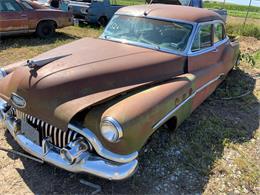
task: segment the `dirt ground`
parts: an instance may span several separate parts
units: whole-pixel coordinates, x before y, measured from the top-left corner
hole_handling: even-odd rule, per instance
[[[260,194],[260,185],[259,181],[260,173],[260,134],[259,123],[260,105],[259,98],[260,84],[259,79],[260,71],[249,67],[245,64],[239,69],[233,70],[229,76],[213,95],[194,112],[176,131],[172,132],[168,129],[161,129],[154,135],[140,154],[140,164],[138,172],[128,180],[117,182],[108,181],[87,175],[73,174],[46,164],[41,164],[12,154],[0,151],[0,194],[90,194],[96,190],[79,182],[80,178],[102,187],[100,194],[199,194],[220,194],[224,193],[237,194]],[[22,151],[5,129],[0,126],[0,146]],[[241,38],[241,47],[243,51],[253,51],[260,50],[260,42],[252,38]],[[227,100],[226,97],[235,97],[248,91],[253,92],[243,98],[231,99]]]

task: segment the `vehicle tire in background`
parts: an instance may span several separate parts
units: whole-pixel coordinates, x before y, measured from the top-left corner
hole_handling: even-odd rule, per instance
[[[108,21],[108,19],[104,16],[103,16],[99,18],[98,23],[100,26],[105,27],[107,25]]]
[[[36,32],[37,35],[42,38],[47,38],[52,36],[55,32],[55,26],[54,22],[50,21],[42,21],[44,22],[40,22],[37,27]]]

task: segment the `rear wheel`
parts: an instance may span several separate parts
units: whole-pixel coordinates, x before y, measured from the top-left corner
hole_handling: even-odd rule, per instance
[[[52,36],[55,32],[55,26],[54,22],[50,21],[46,21],[39,23],[36,30],[36,34],[40,37],[43,38],[47,38]]]
[[[98,23],[100,26],[105,27],[107,25],[108,21],[108,19],[104,16],[103,16],[99,18]]]

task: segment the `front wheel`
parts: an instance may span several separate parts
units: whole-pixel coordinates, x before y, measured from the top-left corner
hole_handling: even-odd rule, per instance
[[[36,33],[39,37],[43,38],[47,38],[52,36],[55,32],[55,26],[53,22],[49,21],[45,21],[40,23],[39,24],[37,28]]]

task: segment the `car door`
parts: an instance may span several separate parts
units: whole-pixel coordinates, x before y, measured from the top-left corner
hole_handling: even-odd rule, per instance
[[[188,58],[188,72],[194,74],[196,78],[195,83],[195,87],[197,91],[196,95],[193,100],[193,110],[201,104],[216,88],[221,81],[223,75],[227,74],[228,70],[230,70],[230,64],[228,61],[230,53],[229,49],[226,48],[228,42],[228,38],[224,35],[224,25],[219,21],[213,21],[199,24]],[[216,31],[218,27],[218,33]]]
[[[20,4],[15,0],[1,0],[0,3],[0,32],[7,33],[7,32],[11,34],[14,33],[24,31],[22,32],[27,32],[28,30],[28,18],[26,12]]]

